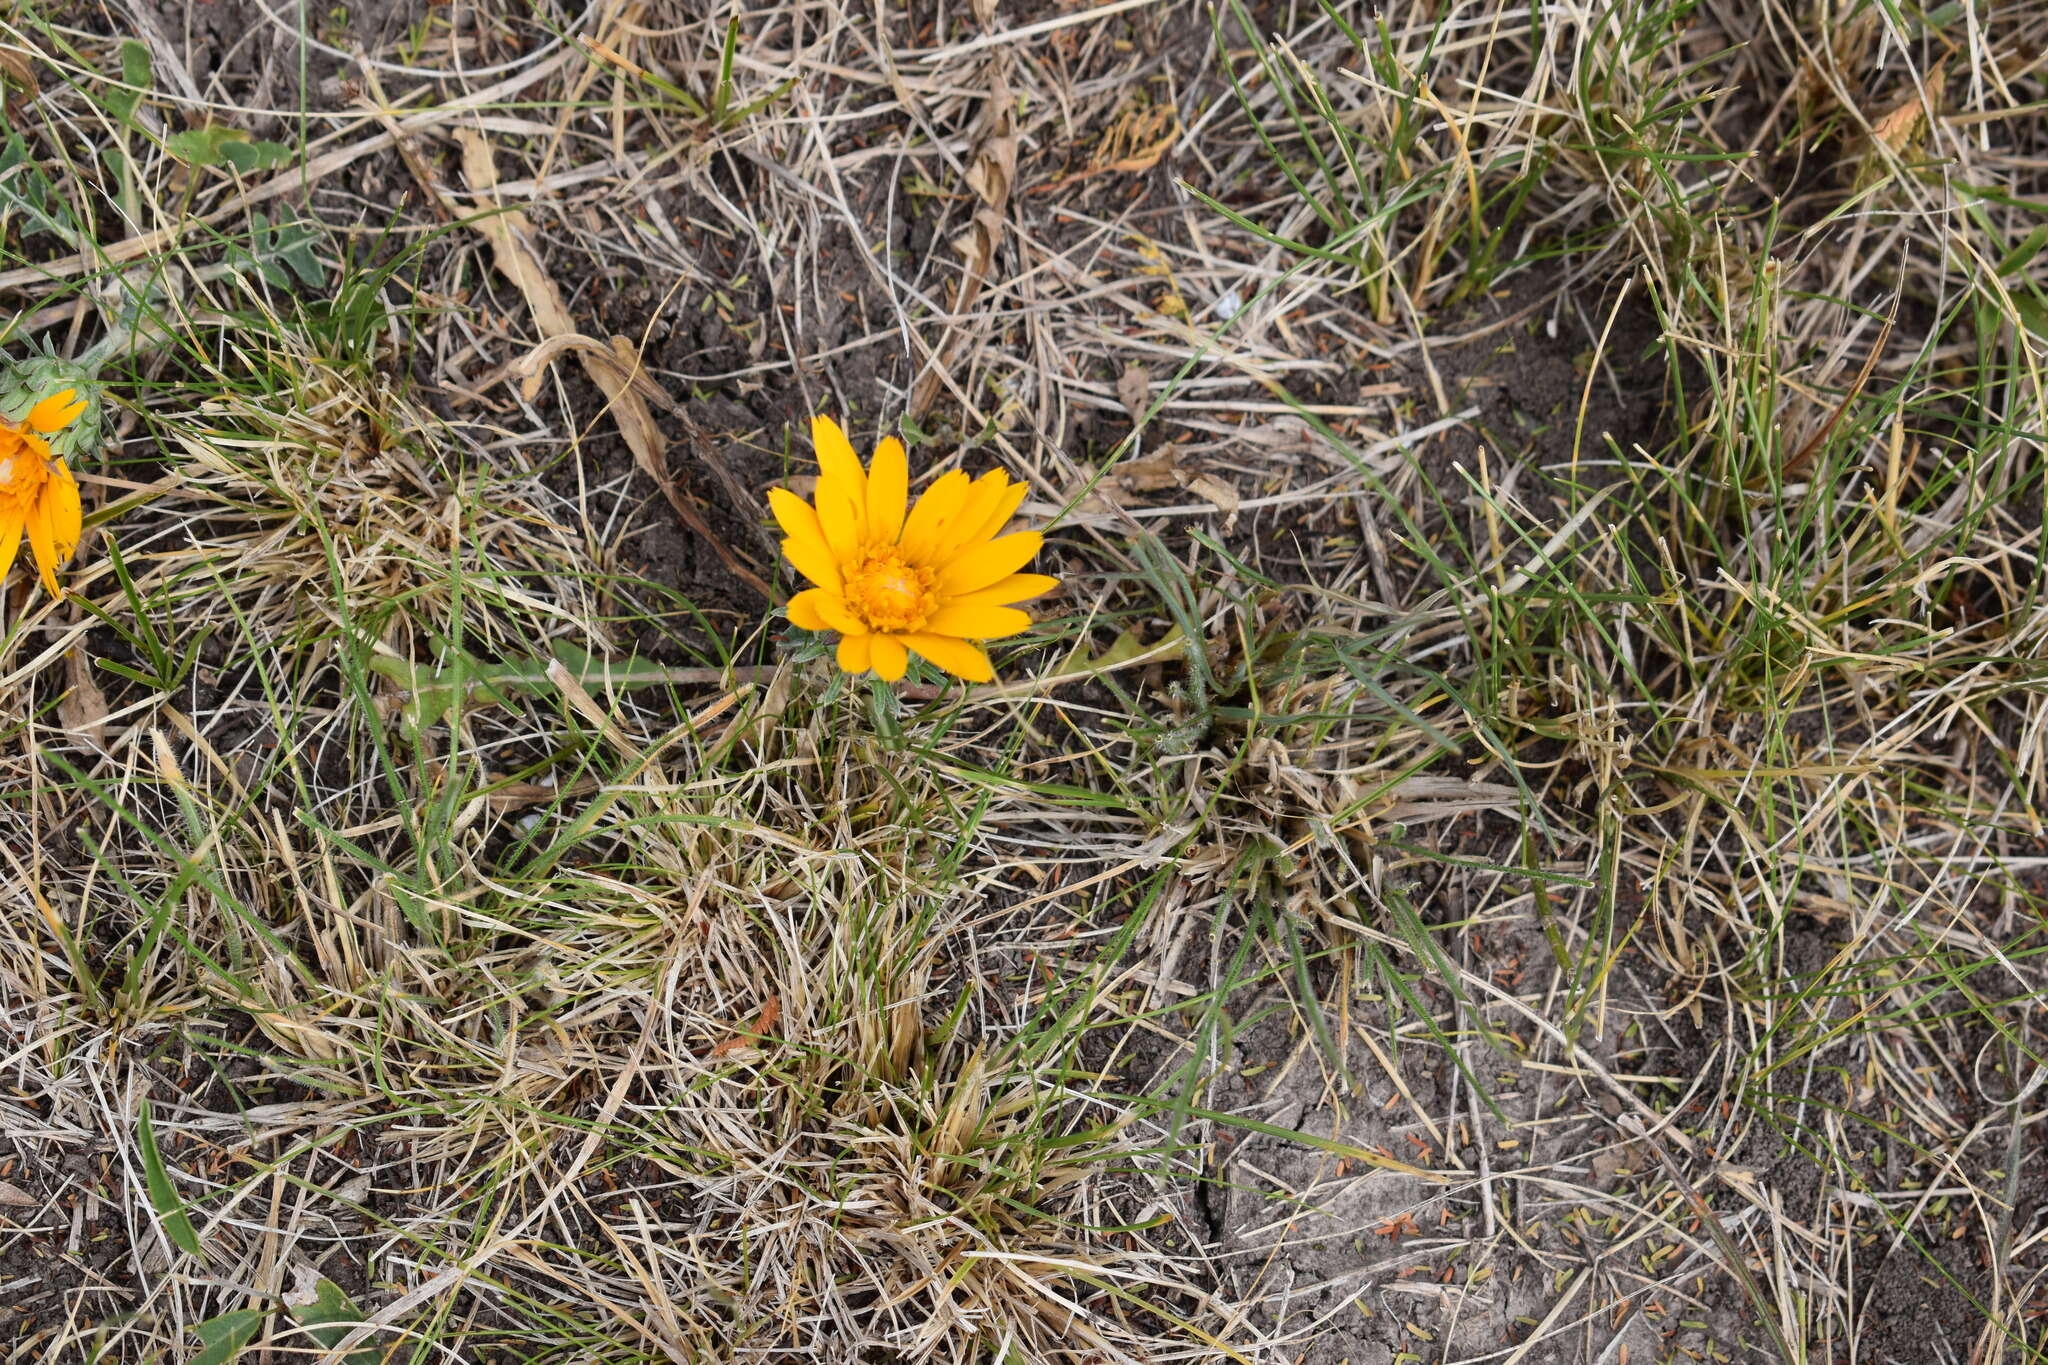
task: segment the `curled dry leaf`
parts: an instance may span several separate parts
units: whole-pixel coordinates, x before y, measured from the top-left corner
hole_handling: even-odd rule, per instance
[[[1226,531],[1233,527],[1242,501],[1235,489],[1216,477],[1206,474],[1195,474],[1188,478],[1186,485],[1188,489],[1213,505],[1224,514]]]
[[[726,1039],[711,1049],[710,1057],[723,1057],[747,1047],[758,1046],[779,1021],[782,1006],[779,994],[772,994],[767,999],[754,1023],[740,1035]]]
[[[1156,450],[1153,454],[1119,464],[1111,475],[1113,482],[1126,492],[1152,492],[1183,486],[1187,476],[1181,466],[1178,448],[1169,445]]]
[[[1132,364],[1126,367],[1116,386],[1116,392],[1119,400],[1124,406],[1134,425],[1141,424],[1149,404],[1151,377],[1149,370],[1142,365]]]
[[[1169,104],[1127,108],[1106,133],[1088,174],[1107,172],[1138,173],[1152,169],[1178,138],[1181,132],[1176,111]]]
[[[1481,810],[1512,811],[1518,809],[1520,790],[1509,785],[1424,775],[1407,778],[1386,795],[1394,799],[1391,804],[1372,813],[1375,819],[1387,823],[1417,824],[1453,818]]]

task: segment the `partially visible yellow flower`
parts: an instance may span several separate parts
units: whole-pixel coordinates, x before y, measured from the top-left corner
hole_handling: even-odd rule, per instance
[[[1043,536],[1029,531],[999,535],[1023,500],[1027,487],[998,470],[973,478],[958,470],[941,475],[910,507],[907,457],[901,442],[891,436],[879,444],[866,470],[836,421],[820,415],[811,424],[820,473],[813,504],[784,489],[770,489],[769,504],[784,533],[783,554],[814,586],[793,596],[786,609],[792,622],[805,629],[838,633],[838,665],[850,674],[872,671],[892,683],[904,675],[910,651],[967,681],[989,681],[994,673],[980,642],[1013,636],[1029,628],[1033,618],[1013,604],[1041,595],[1058,585],[1053,577],[1018,572],[1038,553]]]
[[[62,597],[55,570],[73,555],[82,531],[82,509],[78,486],[62,458],[54,456],[47,438],[62,431],[88,409],[90,402],[70,387],[40,399],[19,422],[0,418],[0,579],[11,568],[25,532],[43,583],[52,595]]]

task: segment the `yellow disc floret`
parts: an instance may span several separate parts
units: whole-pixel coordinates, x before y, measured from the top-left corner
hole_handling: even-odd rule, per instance
[[[50,477],[50,467],[47,446],[28,435],[0,428],[0,465],[0,506],[28,507],[39,496]]]
[[[893,545],[870,549],[847,575],[846,602],[871,631],[881,633],[921,631],[939,606],[934,572],[912,564]]]

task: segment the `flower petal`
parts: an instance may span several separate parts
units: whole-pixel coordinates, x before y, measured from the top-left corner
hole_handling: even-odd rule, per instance
[[[22,536],[25,509],[19,504],[0,505],[0,580],[4,580],[16,557]]]
[[[869,533],[884,544],[896,541],[902,530],[908,504],[908,473],[907,456],[901,441],[892,436],[884,438],[877,446],[868,470],[867,515]]]
[[[830,629],[818,610],[816,603],[818,597],[825,595],[822,589],[810,588],[793,595],[785,605],[785,612],[791,623],[801,629],[821,632]]]
[[[953,470],[941,476],[920,496],[905,522],[899,541],[906,556],[917,562],[926,562],[946,526],[957,515],[971,485],[969,477],[963,471]]]
[[[985,653],[978,647],[960,639],[929,633],[917,633],[903,637],[904,643],[923,657],[946,672],[970,682],[987,682],[993,679],[993,669]]]
[[[843,585],[835,559],[822,539],[815,541],[790,536],[781,542],[782,553],[797,570],[817,586],[835,594],[843,593]]]
[[[46,495],[38,497],[28,511],[24,524],[42,582],[51,595],[61,599],[62,590],[56,578],[56,570],[59,565],[53,528],[51,500]]]
[[[44,492],[57,560],[61,563],[68,562],[75,552],[82,533],[82,507],[78,485],[62,459],[53,462]]]
[[[902,637],[878,634],[866,637],[871,643],[871,664],[877,674],[885,681],[893,683],[901,679],[907,667],[908,658]]]
[[[841,483],[858,506],[864,508],[866,501],[866,476],[849,440],[836,421],[829,416],[819,415],[812,418],[812,440],[822,480]]]
[[[1008,484],[982,524],[970,534],[964,544],[973,544],[994,538],[1016,513],[1029,490],[1028,485],[1020,481]]]
[[[1013,574],[989,587],[951,598],[948,603],[987,606],[1001,606],[1041,596],[1059,586],[1059,579],[1039,574]]]
[[[866,635],[850,636],[842,637],[837,648],[837,662],[842,671],[851,674],[867,673],[871,665],[871,648],[877,637]]]
[[[790,490],[783,488],[770,488],[767,494],[770,509],[786,535],[797,538],[810,537],[823,545],[825,539],[816,509]]]
[[[1042,535],[1034,530],[1012,534],[968,549],[939,570],[939,588],[946,597],[958,596],[989,587],[1018,570],[1039,552],[1043,541]]]
[[[863,509],[841,479],[821,479],[816,492],[816,508],[826,543],[837,561],[843,565],[852,561],[858,556],[864,533],[865,514]]]
[[[1033,621],[1029,614],[1013,607],[982,604],[956,599],[932,615],[926,624],[930,633],[970,640],[993,640],[1015,635],[1029,628]]]
[[[67,426],[88,408],[90,400],[78,394],[76,388],[67,388],[41,399],[30,411],[25,420],[27,425],[36,431],[45,434],[52,434]]]
[[[827,594],[817,605],[819,615],[826,621],[828,628],[843,635],[865,635],[871,633],[870,628],[860,617],[853,612],[845,599],[836,595]]]
[[[935,538],[931,553],[933,561],[942,563],[976,542],[975,533],[989,518],[1008,486],[1007,477],[999,470],[991,470],[975,479],[961,507]]]
[[[841,547],[846,541],[843,519],[835,525],[835,534],[829,535],[821,511],[784,488],[769,489],[768,498],[771,509],[788,538],[784,543],[784,554],[812,581],[834,593],[840,592],[842,583],[836,566],[851,556],[851,551],[842,554]],[[820,484],[820,505],[844,509],[844,497],[827,499],[825,486]],[[793,544],[803,547],[806,561],[800,563],[789,547]],[[818,575],[813,569],[822,569],[828,564],[833,566],[829,580]]]
[[[792,623],[803,629],[815,631],[833,631],[843,634],[861,634],[865,632],[852,617],[843,600],[837,595],[820,588],[811,588],[795,594],[786,605],[786,611]]]

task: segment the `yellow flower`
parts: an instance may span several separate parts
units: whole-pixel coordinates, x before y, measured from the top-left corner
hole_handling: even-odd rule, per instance
[[[64,429],[90,406],[75,389],[66,388],[37,402],[20,422],[0,419],[0,579],[12,566],[25,530],[42,580],[52,596],[63,596],[54,573],[75,551],[82,529],[82,510],[78,486],[62,459],[53,457],[47,437]]]
[[[1028,629],[1033,618],[1012,604],[1043,594],[1058,584],[1051,576],[1019,573],[1042,546],[1039,532],[999,535],[1026,495],[1026,486],[995,470],[973,479],[957,469],[941,476],[910,507],[907,458],[900,440],[885,438],[865,471],[842,429],[829,417],[817,416],[811,426],[820,472],[813,505],[784,489],[769,490],[770,507],[786,535],[781,548],[792,565],[815,585],[790,599],[787,615],[799,628],[839,633],[838,665],[850,674],[873,671],[889,682],[902,678],[911,651],[965,681],[989,681],[994,671],[978,642],[1008,637]]]

